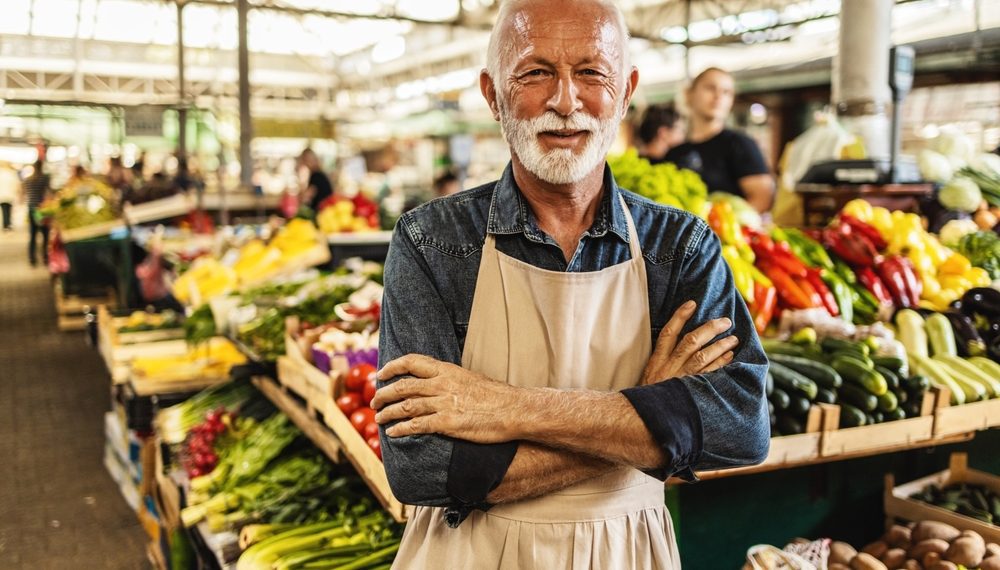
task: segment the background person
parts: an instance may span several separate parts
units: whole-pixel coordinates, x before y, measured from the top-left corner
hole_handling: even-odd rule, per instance
[[[3,231],[11,231],[13,227],[12,224],[12,211],[14,202],[21,195],[21,181],[16,171],[6,162],[0,162],[0,210],[2,210],[2,223]]]
[[[36,221],[36,212],[38,208],[47,197],[50,191],[50,176],[44,172],[44,163],[40,159],[34,163],[32,173],[24,181],[22,189],[28,209],[29,236],[28,249],[29,262],[33,266],[37,266],[36,245],[36,236],[41,235],[42,241],[42,255],[44,264],[48,265],[48,253],[49,227],[44,223]]]
[[[299,158],[300,162],[309,172],[309,176],[306,187],[304,204],[308,206],[317,215],[321,203],[333,194],[333,188],[329,178],[323,171],[319,160],[314,151],[310,148],[306,148],[301,154]]]
[[[683,121],[673,104],[658,104],[649,106],[643,114],[641,122],[635,130],[635,141],[637,150],[640,157],[645,158],[652,164],[663,162],[668,151],[684,142],[685,132]]]
[[[712,66],[696,76],[685,93],[689,115],[687,141],[669,151],[666,156],[666,160],[699,173],[710,191],[724,191],[744,198],[760,213],[770,210],[775,189],[775,181],[757,144],[748,135],[726,128],[725,124],[733,106],[735,91],[733,78],[728,72]]]

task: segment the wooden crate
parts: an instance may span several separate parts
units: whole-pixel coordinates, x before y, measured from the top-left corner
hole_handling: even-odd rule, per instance
[[[910,521],[932,520],[947,523],[961,530],[972,530],[978,532],[988,542],[1000,542],[1000,526],[994,525],[910,498],[928,485],[933,484],[940,486],[961,482],[987,486],[996,492],[1000,492],[1000,477],[980,471],[969,469],[967,453],[953,453],[950,458],[949,469],[896,487],[893,474],[887,474],[885,478],[884,509],[887,517],[895,517]]]
[[[130,372],[127,382],[131,385],[133,393],[137,396],[148,396],[160,394],[174,394],[200,391],[207,388],[230,381],[228,375],[224,377],[213,377],[209,376],[188,378],[183,380],[173,379],[162,379],[154,377],[149,377]]]
[[[298,272],[328,263],[331,259],[329,245],[323,241],[317,241],[315,245],[310,249],[290,259],[275,271],[267,275],[253,280],[243,281],[239,285],[241,289],[246,289],[264,284],[278,277],[293,275]]]
[[[342,446],[340,441],[326,426],[322,420],[322,411],[316,409],[302,399],[290,385],[276,383],[273,379],[265,377],[257,377],[253,379],[254,385],[298,426],[309,439],[333,462],[340,463],[342,459]],[[279,360],[279,378],[281,375],[281,366]]]
[[[99,223],[71,229],[65,229],[59,228],[60,239],[65,243],[69,243],[108,235],[125,229],[126,225],[123,220],[118,219]]]
[[[116,298],[114,291],[109,288],[105,296],[89,297],[83,297],[76,295],[68,295],[64,293],[61,283],[57,279],[53,287],[53,292],[57,315],[57,326],[60,331],[75,331],[84,330],[87,325],[85,314],[89,309],[98,307],[102,305],[115,306]]]
[[[164,333],[173,332],[174,329],[144,333],[133,333],[119,334],[115,332],[120,320],[112,316],[106,306],[102,305],[98,310],[98,349],[115,384],[125,383],[129,377],[129,363],[133,358],[141,356],[164,356],[184,354],[189,348],[183,338],[183,331],[178,329],[180,336],[166,335],[155,336],[148,333]],[[155,339],[145,342],[130,342],[138,338],[131,335],[148,335],[140,338]]]
[[[193,209],[194,201],[184,194],[178,194],[170,197],[134,205],[126,203],[123,209],[124,217],[128,224],[132,225],[185,215]]]
[[[297,317],[289,317],[286,321],[285,345],[287,358],[300,368],[298,372],[306,376],[306,381],[313,385],[321,393],[335,400],[345,392],[344,380],[348,367],[346,358],[338,357],[331,362],[331,371],[327,374],[315,367],[311,354],[302,345],[299,338],[300,324]]]
[[[954,406],[950,406],[950,393],[947,388],[942,388],[935,412],[935,420],[933,430],[935,437],[942,437],[960,433],[982,430],[1000,426],[1000,398]]]
[[[867,453],[880,450],[890,451],[897,448],[907,447],[933,439],[934,411],[938,396],[937,390],[929,390],[925,395],[921,407],[921,416],[877,424],[839,429],[840,407],[836,405],[819,404],[823,411],[823,435],[821,439],[820,452],[822,456],[836,456],[860,453]]]

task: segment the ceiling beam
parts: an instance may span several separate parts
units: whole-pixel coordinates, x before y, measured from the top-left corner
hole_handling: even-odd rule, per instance
[[[464,26],[461,17],[451,20],[430,20],[395,14],[371,14],[357,13],[311,8],[302,8],[268,0],[262,3],[250,3],[249,8],[255,10],[266,10],[302,16],[307,15],[312,15],[336,19],[362,19],[400,21],[423,25]],[[200,4],[221,7],[236,8],[236,3],[231,0],[163,0],[167,2],[185,4]]]

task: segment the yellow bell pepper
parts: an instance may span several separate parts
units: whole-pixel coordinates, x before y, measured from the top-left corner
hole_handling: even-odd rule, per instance
[[[844,205],[841,211],[846,214],[866,223],[871,223],[873,216],[873,209],[870,203],[863,199],[858,198],[850,201]]]
[[[967,273],[972,268],[970,261],[963,255],[957,253],[953,253],[938,266],[938,271],[939,275],[950,275],[961,276]]]
[[[894,224],[891,213],[888,209],[881,207],[876,207],[872,209],[872,217],[869,223],[878,230],[882,237],[887,240],[894,235]]]
[[[922,292],[921,297],[924,299],[929,299],[939,294],[942,288],[940,282],[930,273],[918,273],[918,276],[922,284]]]
[[[972,282],[967,279],[962,275],[944,275],[939,281],[943,291],[950,290],[954,290],[959,291],[959,295],[964,294],[964,292],[973,287]]]
[[[971,283],[973,287],[988,287],[992,282],[990,275],[985,269],[978,267],[971,267],[963,276]]]

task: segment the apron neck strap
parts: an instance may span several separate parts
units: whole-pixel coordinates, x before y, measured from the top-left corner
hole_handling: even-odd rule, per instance
[[[619,193],[619,202],[623,212],[627,226],[628,232],[630,253],[633,260],[641,260],[642,254],[637,231],[630,211],[625,201],[623,196]]]

